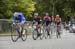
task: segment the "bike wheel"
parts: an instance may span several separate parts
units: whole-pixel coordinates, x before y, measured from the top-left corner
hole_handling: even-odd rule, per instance
[[[35,28],[32,33],[32,37],[35,41],[38,37],[38,32]]]
[[[21,34],[21,37],[22,41],[26,41],[27,37],[27,30],[25,29],[24,28]]]
[[[59,30],[57,30],[57,32],[56,37],[58,38],[62,37],[59,35],[61,34]]]
[[[51,39],[52,35],[51,29],[48,34],[50,39]]]
[[[59,36],[58,31],[56,37],[59,38]]]
[[[44,36],[43,30],[41,28],[40,35],[40,39],[42,40]]]
[[[48,36],[48,34],[47,30],[44,30],[44,36],[46,40]]]
[[[14,43],[15,42],[18,40],[19,36],[19,34],[17,30],[16,31],[16,26],[13,26],[12,28],[11,35],[11,39]]]

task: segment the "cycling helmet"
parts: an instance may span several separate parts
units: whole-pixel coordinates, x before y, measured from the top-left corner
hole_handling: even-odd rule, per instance
[[[34,16],[38,16],[38,13],[34,13]]]
[[[56,16],[57,17],[59,17],[58,13]]]
[[[14,15],[15,16],[19,16],[23,15],[23,14],[19,12],[15,12]]]
[[[49,13],[44,14],[47,15],[49,15]]]

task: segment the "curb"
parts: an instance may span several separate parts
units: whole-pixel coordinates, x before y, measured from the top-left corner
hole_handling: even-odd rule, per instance
[[[11,36],[11,34],[0,34],[0,36]]]

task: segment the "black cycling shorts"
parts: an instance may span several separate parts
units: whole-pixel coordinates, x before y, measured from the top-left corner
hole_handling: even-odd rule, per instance
[[[47,26],[51,24],[51,21],[45,21],[46,25]]]
[[[56,22],[56,25],[60,25],[61,22]]]

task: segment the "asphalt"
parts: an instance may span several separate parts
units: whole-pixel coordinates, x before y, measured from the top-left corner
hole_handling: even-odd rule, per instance
[[[12,42],[11,37],[9,36],[1,36],[0,39],[0,49],[75,49],[75,34],[71,33],[64,32],[61,36],[62,37],[57,39],[55,35],[53,35],[52,39],[48,39],[50,38],[47,39],[43,38],[45,39],[41,40],[38,38],[37,40],[33,40],[32,36],[30,34],[28,37],[26,41],[22,41],[20,38],[17,42]]]

